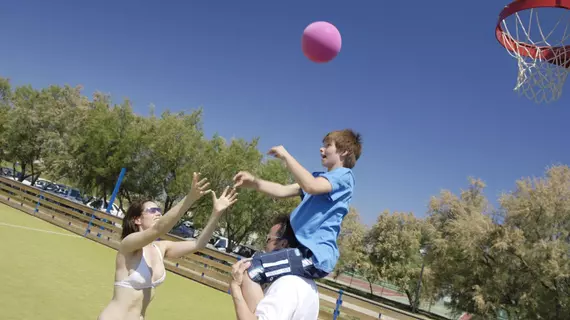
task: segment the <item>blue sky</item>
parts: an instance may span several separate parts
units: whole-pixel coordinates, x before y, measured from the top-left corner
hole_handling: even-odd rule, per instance
[[[422,1],[172,1],[161,4],[157,1],[95,1],[84,2],[42,1],[7,1],[0,12],[0,28],[3,32],[0,53],[0,75],[11,78],[14,85],[29,84],[39,88],[52,84],[84,84],[86,96],[97,90],[111,94],[117,101],[127,97],[132,100],[138,113],[146,115],[151,102],[160,110],[189,110],[201,106],[205,109],[205,130],[210,137],[215,131],[226,137],[260,138],[262,151],[281,143],[310,170],[320,170],[319,148],[323,135],[332,130],[349,127],[363,133],[363,156],[355,169],[357,187],[353,205],[359,210],[366,223],[371,223],[382,209],[410,211],[424,217],[429,199],[445,188],[457,192],[467,185],[467,176],[481,177],[488,185],[487,196],[494,201],[503,191],[512,190],[516,179],[526,176],[539,176],[552,164],[569,162],[570,92],[551,105],[536,105],[512,92],[516,79],[516,63],[494,39],[494,28],[499,12],[506,3],[488,0],[460,7],[457,1],[442,0],[437,3]],[[329,21],[337,26],[343,37],[342,52],[332,63],[314,65],[303,56],[300,46],[301,33],[308,24],[319,20]]]

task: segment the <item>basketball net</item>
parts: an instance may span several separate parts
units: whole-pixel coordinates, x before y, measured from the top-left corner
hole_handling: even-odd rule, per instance
[[[539,20],[538,9],[529,9],[515,14],[502,21],[503,30],[502,37],[506,38],[510,37],[517,42],[508,42],[505,47],[508,53],[518,61],[518,71],[517,82],[514,90],[518,93],[537,103],[547,103],[557,100],[561,96],[563,87],[570,69],[564,66],[570,66],[570,50],[556,50],[554,55],[548,58],[544,58],[540,51],[556,47],[567,47],[570,36],[570,19],[567,10],[558,10],[563,13],[559,20],[550,31],[543,30]],[[509,19],[511,30],[506,23]],[[521,50],[527,54],[522,55]],[[523,14],[528,17],[522,18]]]

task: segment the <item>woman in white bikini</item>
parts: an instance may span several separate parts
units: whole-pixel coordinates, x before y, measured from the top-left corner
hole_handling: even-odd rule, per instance
[[[99,316],[98,320],[140,320],[144,318],[148,306],[154,295],[154,289],[164,281],[166,274],[163,258],[177,258],[205,247],[211,237],[221,215],[225,210],[237,201],[237,194],[234,189],[226,188],[218,199],[214,192],[208,189],[209,184],[206,179],[199,180],[199,174],[194,173],[191,191],[186,197],[164,215],[156,204],[150,201],[142,201],[131,204],[123,220],[122,239],[117,253],[114,291],[113,298]],[[169,232],[172,228],[197,200],[207,193],[212,193],[213,201],[213,210],[209,221],[197,240],[175,242],[163,240],[155,241],[160,237]]]

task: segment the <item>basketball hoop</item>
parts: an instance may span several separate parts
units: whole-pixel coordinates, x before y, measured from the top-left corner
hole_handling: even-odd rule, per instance
[[[570,70],[570,0],[516,0],[504,8],[500,14],[495,32],[497,40],[518,63],[518,70],[517,83],[514,90],[537,103],[556,101],[561,95],[563,86]],[[563,10],[555,10],[561,18],[547,20],[556,22],[551,30],[540,23],[538,12],[540,8],[540,12],[556,9],[565,9]]]

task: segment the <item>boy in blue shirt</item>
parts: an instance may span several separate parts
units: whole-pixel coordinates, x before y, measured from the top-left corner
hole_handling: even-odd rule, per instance
[[[349,129],[329,132],[323,140],[323,145],[320,149],[322,165],[327,168],[327,172],[317,172],[312,174],[304,168],[281,146],[271,148],[269,154],[283,160],[297,182],[288,186],[259,179],[247,172],[240,172],[234,177],[235,187],[252,188],[276,198],[302,196],[302,201],[290,215],[290,222],[298,244],[289,244],[289,248],[267,253],[253,255],[248,271],[249,278],[243,280],[242,291],[247,304],[254,309],[263,296],[260,285],[271,282],[284,275],[295,275],[312,279],[325,277],[334,269],[339,257],[339,253],[336,241],[339,234],[342,221],[348,212],[353,193],[354,181],[352,170],[361,154],[361,135]],[[267,237],[266,241],[287,241],[283,239]]]

